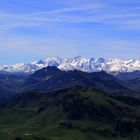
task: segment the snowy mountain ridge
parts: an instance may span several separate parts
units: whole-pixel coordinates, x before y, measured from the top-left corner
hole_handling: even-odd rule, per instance
[[[117,72],[117,73],[122,72],[132,72],[138,70],[140,70],[140,60],[134,60],[136,59],[128,60],[112,59],[106,60],[103,58],[93,59],[95,58],[89,58],[89,59],[81,57],[82,56],[78,56],[76,57],[63,59],[59,57],[49,57],[44,60],[41,60],[29,63],[23,63],[12,65],[8,65],[0,66],[0,72],[20,73],[32,73],[38,70],[48,66],[55,66],[60,69],[65,71],[74,70],[78,70],[86,72],[95,72],[104,70],[105,71],[108,73]]]

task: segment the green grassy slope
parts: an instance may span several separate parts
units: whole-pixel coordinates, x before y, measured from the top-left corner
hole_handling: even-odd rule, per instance
[[[133,101],[129,104],[119,99],[111,97],[99,91],[87,88],[77,86],[72,88],[66,89],[44,94],[32,93],[25,94],[20,96],[16,99],[8,106],[0,109],[0,140],[128,140],[131,138],[136,139],[140,134],[140,115],[139,104],[133,105]]]

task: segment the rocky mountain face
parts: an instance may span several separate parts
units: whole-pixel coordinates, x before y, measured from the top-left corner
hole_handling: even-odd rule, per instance
[[[103,58],[93,59],[95,58],[89,58],[89,59],[88,59],[80,56],[76,57],[68,59],[69,58],[64,59],[57,57],[49,57],[44,60],[40,60],[35,62],[27,63],[28,64],[23,63],[12,65],[8,65],[0,66],[0,72],[20,73],[32,73],[38,70],[48,66],[54,66],[64,71],[74,70],[78,70],[86,72],[95,72],[102,71],[102,70],[108,73],[114,73],[116,74],[124,72],[130,72],[139,71],[140,69],[140,60],[133,60],[135,59],[124,61],[126,60],[114,59],[106,60]]]

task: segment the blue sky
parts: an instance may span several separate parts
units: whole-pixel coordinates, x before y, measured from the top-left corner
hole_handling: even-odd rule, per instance
[[[16,0],[0,0],[0,65],[7,64],[12,64],[20,62],[28,62],[51,56],[71,57],[75,56],[80,55],[84,57],[102,57],[107,58],[134,59],[140,59],[140,0],[66,0],[26,0],[22,1]]]

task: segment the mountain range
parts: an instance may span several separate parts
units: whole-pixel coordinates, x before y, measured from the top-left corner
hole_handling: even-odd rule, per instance
[[[61,64],[56,63],[56,61],[50,61],[47,65],[45,61],[34,62],[31,64],[23,64],[22,67],[17,67],[20,65],[13,66],[16,70],[12,69],[12,66],[9,66],[5,70],[1,70],[0,75],[0,139],[9,140],[82,140],[121,140],[138,139],[140,134],[140,73],[139,69],[135,69],[135,71],[124,71],[120,72],[112,71],[108,72],[103,70],[86,71],[81,69],[63,69],[59,67],[62,65],[62,59],[57,58]],[[75,63],[81,62],[83,58],[77,56],[71,63],[75,61]],[[85,65],[77,64],[80,68],[86,68]],[[100,58],[100,65],[105,62]],[[98,60],[92,60],[95,62]],[[7,69],[11,67],[10,70]]]
[[[139,78],[134,79],[130,80],[122,80],[117,78],[112,75],[105,72],[106,71],[93,72],[89,73],[78,70],[74,70],[64,71],[61,70],[55,66],[48,66],[34,72],[34,73],[27,75],[22,75],[14,73],[1,73],[0,76],[0,104],[4,104],[9,101],[18,94],[22,94],[30,91],[43,93],[57,90],[72,87],[78,85],[80,85],[93,88],[100,91],[104,92],[109,95],[119,95],[136,96],[136,97],[140,95],[140,82]]]
[[[20,92],[30,91],[38,91],[40,92],[49,91],[71,87],[78,85],[84,85],[82,86],[92,87],[95,89],[101,90],[105,92],[111,93],[115,93],[124,92],[130,90],[131,90],[130,86],[124,82],[120,80],[119,80],[103,71],[97,72],[88,73],[81,71],[76,70],[70,71],[63,71],[53,66],[48,66],[48,67],[41,69],[37,71],[30,76],[24,81]]]
[[[64,59],[57,57],[49,57],[44,60],[41,60],[29,63],[21,63],[13,65],[8,65],[0,66],[0,72],[20,73],[32,73],[38,70],[48,66],[54,66],[64,71],[74,70],[78,70],[86,72],[95,72],[102,71],[102,70],[108,73],[113,73],[113,74],[125,72],[132,72],[139,71],[140,69],[140,60],[136,60],[134,59],[128,60],[112,59],[106,60],[103,58],[94,59],[94,58],[87,59],[80,56],[79,56],[72,58],[68,58]]]

